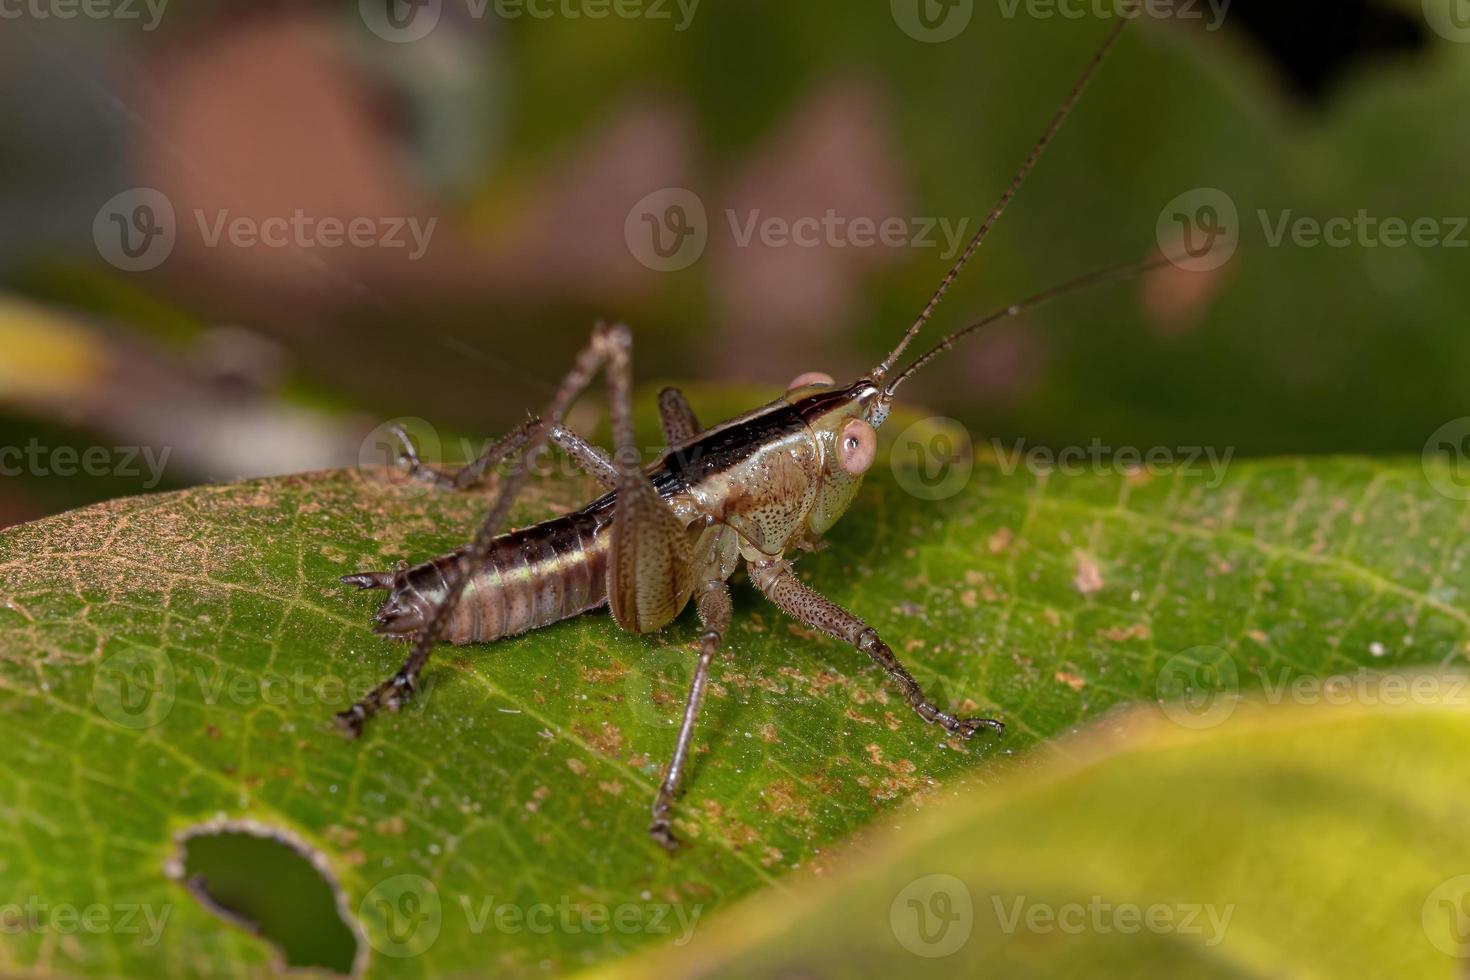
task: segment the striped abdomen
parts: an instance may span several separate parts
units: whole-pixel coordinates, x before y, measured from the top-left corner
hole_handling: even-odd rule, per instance
[[[605,604],[612,508],[599,502],[582,510],[497,537],[485,562],[471,575],[442,638],[456,644],[490,641],[545,626]],[[365,588],[384,588],[392,592],[377,613],[376,633],[407,638],[422,629],[445,594],[447,569],[460,560],[463,548],[427,562],[392,573],[364,573],[344,579]]]

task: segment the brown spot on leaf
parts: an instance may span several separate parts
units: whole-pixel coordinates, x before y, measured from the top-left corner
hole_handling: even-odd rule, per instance
[[[1074,556],[1076,563],[1076,570],[1073,581],[1074,586],[1082,595],[1090,595],[1102,590],[1105,584],[1103,578],[1101,568],[1096,559],[1080,549],[1074,549]]]
[[[1058,670],[1054,676],[1056,680],[1066,685],[1075,691],[1081,691],[1086,685],[1086,679],[1079,675],[1068,671]]]

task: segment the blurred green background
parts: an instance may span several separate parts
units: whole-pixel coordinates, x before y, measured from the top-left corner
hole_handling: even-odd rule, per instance
[[[975,228],[1109,26],[1111,5],[958,2],[954,36],[938,44],[905,29],[905,0],[639,4],[640,17],[568,17],[562,4],[498,7],[443,0],[435,27],[419,40],[387,37],[376,2],[136,5],[136,19],[21,15],[0,31],[0,211],[0,444],[41,450],[0,479],[0,524],[17,522],[118,493],[338,465],[380,452],[370,433],[388,417],[418,415],[445,431],[493,435],[542,404],[596,317],[620,318],[634,326],[640,380],[779,385],[802,370],[854,373],[872,365],[927,298],[951,258],[940,228]],[[1466,159],[1470,157],[1470,49],[1450,2],[1236,3],[1193,3],[1134,26],[938,318],[938,330],[1087,270],[1134,260],[1158,248],[1172,201],[1201,187],[1221,190],[1238,211],[1240,249],[1210,273],[1167,269],[1140,282],[1102,288],[978,336],[908,389],[911,398],[1010,445],[1213,446],[1237,453],[1418,452],[1439,425],[1464,413],[1470,358]],[[431,229],[424,247],[328,247],[307,235],[278,248],[212,235],[221,222],[297,215]],[[935,244],[859,247],[830,235],[814,247],[740,243],[749,221],[830,215],[936,225]],[[640,261],[639,203],[668,188],[688,188],[704,208],[707,245],[684,269],[663,272]],[[1342,247],[1269,241],[1279,222],[1359,215],[1434,222],[1440,244],[1391,247],[1369,233]],[[116,214],[131,217],[136,187],[157,191],[172,210],[173,245],[151,269],[118,260]],[[54,452],[60,446],[107,448],[106,475],[63,475]],[[157,478],[123,458],[136,445],[170,453]]]

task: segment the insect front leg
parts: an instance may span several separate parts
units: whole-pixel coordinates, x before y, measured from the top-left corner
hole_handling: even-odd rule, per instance
[[[590,342],[578,355],[570,372],[564,377],[544,414],[536,421],[523,450],[470,543],[446,573],[443,597],[416,638],[411,653],[398,672],[348,709],[336,715],[338,723],[351,738],[359,735],[366,720],[381,710],[397,710],[416,691],[418,679],[463,592],[472,570],[483,565],[516,497],[527,483],[534,458],[550,440],[552,431],[560,426],[570,405],[609,359],[621,367],[622,384],[609,384],[615,397],[621,388],[626,403],[628,351],[632,342],[626,326],[600,323],[594,328]],[[631,418],[625,418],[623,427],[631,444]]]
[[[540,420],[532,418],[489,446],[479,457],[452,473],[439,471],[422,462],[412,441],[402,428],[395,426],[390,430],[399,440],[403,447],[399,459],[407,465],[410,476],[444,489],[467,490],[482,481],[487,470],[506,459],[529,442]],[[549,440],[560,448],[587,473],[609,488],[615,486],[616,476],[611,461],[603,451],[564,426],[556,424],[550,431]]]
[[[983,727],[1002,735],[1004,723],[988,718],[959,718],[941,710],[926,696],[918,683],[874,630],[860,619],[802,583],[785,560],[774,559],[769,561],[749,564],[751,579],[776,606],[805,625],[847,642],[868,655],[886,671],[897,685],[909,706],[925,721],[936,723],[952,734],[969,739]]]
[[[700,639],[700,649],[674,751],[653,804],[649,833],[657,843],[672,852],[679,845],[671,829],[671,815],[674,802],[678,795],[695,725],[701,706],[713,658],[721,645],[731,619],[732,607],[728,589],[723,580],[717,577],[702,584],[696,599],[696,608],[703,630]]]
[[[658,402],[662,428],[669,447],[673,448],[692,441],[702,430],[694,411],[681,391],[672,387],[666,387],[659,392]]]

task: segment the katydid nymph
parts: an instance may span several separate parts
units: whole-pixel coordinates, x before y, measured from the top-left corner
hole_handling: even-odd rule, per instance
[[[417,566],[345,576],[347,583],[390,592],[377,615],[377,632],[415,641],[402,669],[336,717],[348,735],[358,735],[367,719],[381,709],[395,710],[412,696],[435,644],[485,642],[537,628],[607,605],[617,626],[634,633],[657,631],[671,623],[692,600],[702,629],[690,687],[674,749],[652,807],[651,836],[668,850],[676,848],[671,819],[712,665],[730,623],[732,607],[727,581],[743,561],[752,583],[784,613],[865,653],[883,668],[918,717],[962,738],[1005,730],[997,719],[958,717],[932,702],[873,627],[800,581],[789,564],[793,551],[811,547],[848,509],[876,455],[876,430],[887,419],[897,390],[914,372],[971,331],[1098,282],[1135,275],[1160,263],[1158,259],[1092,274],[1006,307],[944,338],[900,372],[898,361],[1009,203],[1074,105],[1127,21],[1119,18],[1019,170],[922,311],[888,356],[864,376],[842,386],[825,374],[803,374],[774,402],[708,429],[702,427],[679,390],[665,388],[658,401],[668,452],[646,467],[637,453],[631,405],[631,332],[623,325],[599,324],[543,413],[503,438],[457,474],[443,474],[422,465],[406,436],[403,458],[416,476],[442,486],[461,489],[480,480],[489,468],[518,454],[471,544]],[[553,442],[607,489],[606,494],[579,510],[523,529],[502,531],[511,503],[526,484],[533,458]],[[567,408],[600,371],[606,371],[615,454],[610,457],[565,427]]]

